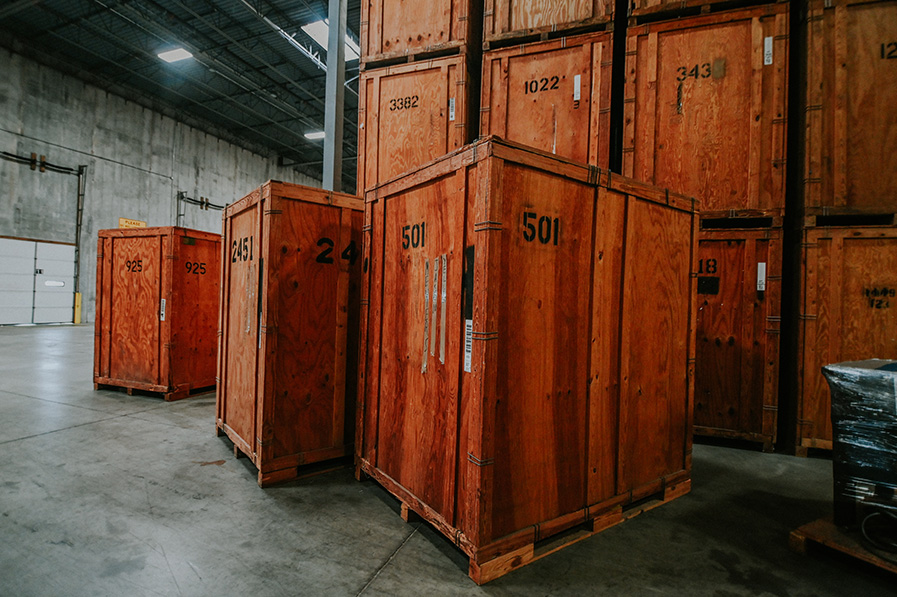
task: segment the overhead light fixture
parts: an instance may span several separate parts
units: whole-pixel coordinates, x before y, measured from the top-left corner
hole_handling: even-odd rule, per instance
[[[165,51],[157,54],[159,58],[166,62],[171,63],[187,59],[193,57],[192,53],[182,48],[176,48],[176,49]]]
[[[321,140],[325,138],[325,131],[315,131],[313,132],[305,133],[305,138],[312,140]]]
[[[326,19],[303,25],[302,30],[307,34],[319,45],[326,50],[327,49],[329,29],[328,20]],[[345,61],[359,60],[360,55],[360,47],[347,35],[345,38]]]

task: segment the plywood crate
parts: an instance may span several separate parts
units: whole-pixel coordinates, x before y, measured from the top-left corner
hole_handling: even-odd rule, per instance
[[[367,68],[400,58],[418,59],[448,53],[467,53],[470,49],[479,50],[482,33],[482,0],[428,0],[424,2],[408,0],[366,0],[361,3],[360,43],[362,68]]]
[[[690,486],[694,335],[695,204],[692,200],[623,177],[490,137],[366,193],[365,260],[369,267],[363,281],[362,324],[365,351],[361,359],[359,429],[356,439],[356,465],[403,502],[403,512],[422,516],[470,556],[470,577],[481,584],[628,517],[626,507],[644,499],[655,505],[687,492]],[[547,550],[541,541],[571,529]]]
[[[808,214],[839,213],[897,213],[897,121],[892,113],[897,101],[897,1],[867,2],[836,0],[821,1],[811,0],[808,7],[807,32],[806,147],[804,170],[804,204]]]
[[[296,478],[303,466],[352,454],[357,370],[362,201],[355,197],[297,185],[270,181],[226,209],[223,215],[224,242],[218,371],[217,428],[233,441],[236,455],[246,454],[257,468],[259,486]]]
[[[94,365],[95,388],[114,387],[160,393],[168,400],[181,399],[201,389],[210,389],[215,385],[216,319],[218,307],[221,235],[177,227],[149,227],[151,228],[99,230],[98,235]]]
[[[601,32],[549,41],[532,43],[484,53],[481,86],[480,131],[482,136],[494,135],[553,153],[571,160],[608,168],[610,142],[610,105],[612,58],[612,32]]]
[[[897,226],[868,227],[816,228],[803,230],[802,265],[802,286],[799,319],[798,419],[796,432],[798,453],[804,453],[809,448],[832,449],[831,406],[829,388],[821,372],[821,367],[827,364],[871,358],[897,359]]]
[[[523,37],[569,31],[574,32],[597,28],[611,24],[614,18],[614,0],[484,0],[484,40],[487,46],[497,47],[503,42],[513,43]]]
[[[781,333],[781,293],[783,254],[781,218],[702,218],[697,263],[697,333],[694,422],[696,435],[745,440],[762,444],[765,452],[771,451],[776,440],[779,372],[779,341]]]
[[[624,114],[623,174],[699,198],[705,211],[732,210],[782,210],[785,206],[785,180],[788,43],[788,3],[783,3],[645,25],[628,28]]]
[[[439,157],[464,145],[476,131],[470,127],[472,109],[476,109],[471,90],[471,70],[466,56],[455,56],[417,63],[365,71],[362,75],[359,89],[358,176],[358,189],[362,191]]]

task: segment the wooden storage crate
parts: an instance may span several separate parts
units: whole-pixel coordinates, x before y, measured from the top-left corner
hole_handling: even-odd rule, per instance
[[[806,146],[804,172],[804,204],[808,213],[897,213],[897,121],[892,114],[897,101],[897,1],[879,2],[835,0],[820,1],[810,0],[808,12],[807,33]]]
[[[697,197],[705,210],[782,210],[785,206],[785,180],[788,43],[788,3],[783,3],[632,27],[628,29],[624,113],[623,174]]]
[[[552,153],[571,160],[607,169],[609,160],[612,51],[612,32],[602,32],[550,41],[528,44],[484,53],[481,86],[480,131],[482,136],[494,135]]]
[[[831,405],[829,387],[821,373],[821,367],[827,364],[871,358],[897,359],[897,226],[881,227],[806,228],[803,233],[799,345],[797,446],[799,454],[805,454],[808,448],[832,449]]]
[[[429,0],[425,2],[408,0],[366,0],[361,3],[360,42],[362,67],[367,68],[383,62],[405,57],[416,59],[448,53],[465,53],[470,49],[479,49],[482,33],[482,2],[478,0]]]
[[[111,387],[127,388],[129,394],[136,390],[160,393],[169,401],[183,398],[201,389],[211,389],[215,385],[216,321],[219,293],[220,235],[177,227],[150,227],[152,228],[100,230],[98,234],[94,367],[94,388]]]
[[[627,517],[626,506],[654,497],[659,503],[687,492],[690,486],[694,340],[695,203],[691,199],[495,138],[487,138],[366,193],[365,262],[369,264],[362,286],[362,354],[356,464],[359,471],[372,476],[403,503],[403,509],[424,517],[470,556],[470,577],[481,584]],[[542,540],[573,529],[546,548]]]
[[[233,441],[236,455],[246,454],[257,468],[260,487],[298,477],[299,467],[352,454],[357,371],[361,233],[363,201],[351,196],[271,180],[225,210],[223,215],[224,247],[218,369],[217,428]]]
[[[502,41],[512,43],[520,38],[540,34],[550,34],[560,31],[580,31],[610,24],[614,18],[614,0],[485,0],[484,9],[484,40],[487,46],[500,45]]]
[[[772,222],[773,218],[737,218],[711,219],[702,217],[698,254],[697,331],[694,422],[696,435],[745,440],[762,444],[764,451],[771,451],[776,440],[779,368],[779,342],[781,331],[781,291],[783,256],[781,220],[776,227],[757,227]]]
[[[430,161],[464,145],[476,129],[470,127],[473,99],[470,83],[470,70],[467,56],[455,56],[430,61],[366,71],[362,75],[359,89],[358,176],[358,190],[362,191]]]

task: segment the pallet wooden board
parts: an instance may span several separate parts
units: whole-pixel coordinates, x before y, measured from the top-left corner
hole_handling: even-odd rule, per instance
[[[471,128],[472,92],[467,56],[456,56],[417,63],[366,71],[362,75],[359,89],[358,176],[358,188],[361,192],[463,146],[474,132]]]
[[[219,288],[220,238],[217,234],[175,227],[153,227],[137,229],[112,229],[98,231],[97,291],[95,329],[94,382],[96,387],[116,387],[160,393],[168,400],[183,398],[199,388],[212,388],[215,384],[216,322]]]
[[[482,4],[474,0],[429,0],[425,3],[402,0],[365,0],[361,5],[360,45],[362,53],[361,64],[365,66],[405,56],[426,55],[447,51],[465,52],[469,46],[477,47],[480,43],[482,19]]]
[[[797,553],[806,554],[809,545],[816,545],[835,550],[863,562],[873,565],[890,572],[897,573],[897,564],[882,558],[867,549],[861,541],[858,532],[849,532],[836,526],[831,519],[823,518],[805,525],[791,532],[789,538],[789,547]]]
[[[702,229],[699,235],[695,412],[695,434],[760,442],[766,451],[771,451],[776,439],[778,392],[779,341],[781,328],[782,228],[736,228],[737,219],[720,221],[732,227]]]
[[[260,487],[300,476],[302,466],[351,454],[354,429],[361,232],[363,213],[361,200],[351,196],[271,180],[224,211],[224,267],[222,271],[222,297],[219,323],[221,331],[218,366],[217,425],[257,467]]]
[[[471,559],[471,577],[480,582],[525,563],[523,558],[506,566],[499,557],[591,519],[591,514],[640,500],[686,482],[690,474],[694,301],[695,204],[693,200],[599,170],[490,137],[366,193],[365,261],[370,266],[363,281],[362,324],[365,351],[361,359],[359,425],[356,446],[356,465],[458,544]]]
[[[785,208],[785,179],[788,45],[788,3],[783,3],[630,27],[627,31],[623,148],[623,174],[699,198],[704,210],[780,210]]]
[[[610,148],[610,105],[612,54],[612,33],[603,32],[543,42],[532,43],[484,53],[481,92],[480,132],[482,136],[495,135],[576,161],[607,168]]]
[[[569,30],[577,30],[604,25],[613,21],[614,13],[614,0],[485,0],[484,9],[484,39],[486,43],[514,39],[542,33]]]
[[[812,0],[809,5],[807,29],[806,147],[804,169],[804,204],[809,213],[849,213],[854,212],[897,213],[897,123],[891,114],[897,101],[897,1],[877,2],[862,2],[854,0]]]
[[[797,448],[832,449],[831,405],[829,387],[821,373],[821,367],[828,364],[872,358],[897,359],[897,234],[897,226],[885,227],[825,228],[808,229],[803,232],[799,344]]]

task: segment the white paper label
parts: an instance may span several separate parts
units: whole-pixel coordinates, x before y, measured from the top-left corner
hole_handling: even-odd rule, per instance
[[[766,262],[759,262],[757,266],[757,291],[766,291]]]
[[[161,299],[160,314],[160,321],[165,321],[166,313],[166,299],[162,298],[164,299]]]
[[[574,76],[574,84],[573,101],[580,101],[581,97],[581,75],[578,74]]]
[[[473,322],[470,318],[465,321],[464,362],[464,372],[471,372],[472,352],[472,340]]]
[[[773,65],[773,37],[764,37],[764,65]]]
[[[450,98],[449,103],[449,121],[454,121],[455,119],[455,108],[456,102],[455,98]]]

